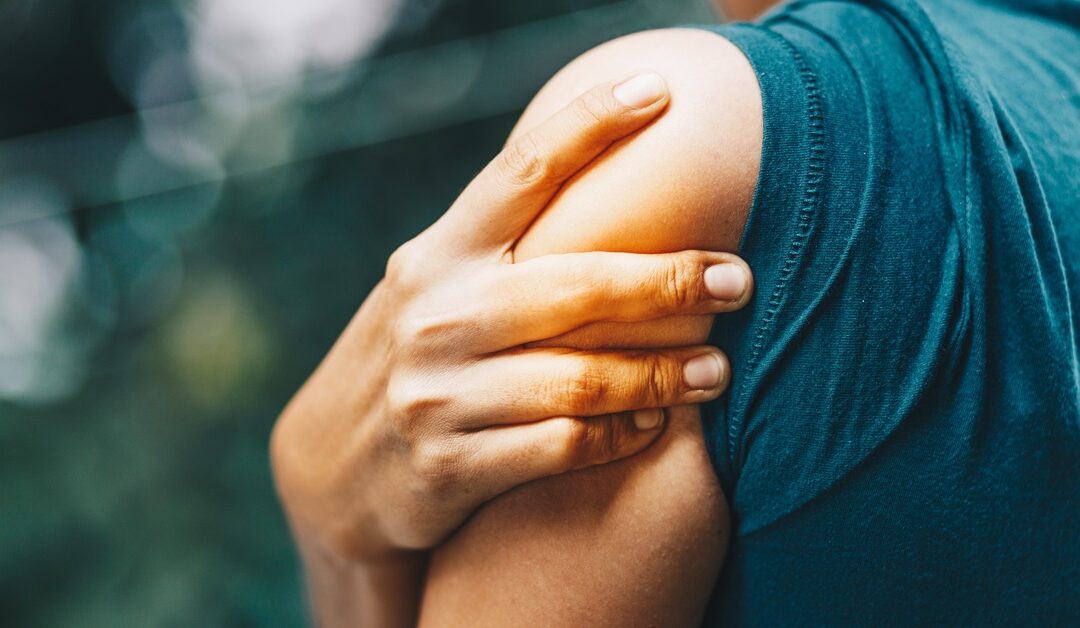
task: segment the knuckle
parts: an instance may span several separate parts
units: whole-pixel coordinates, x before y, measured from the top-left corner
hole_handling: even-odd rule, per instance
[[[456,484],[459,474],[461,460],[456,449],[446,442],[428,442],[415,448],[414,453],[413,465],[415,473],[422,491],[429,494],[437,495],[444,494]]]
[[[405,286],[412,285],[416,279],[425,275],[422,267],[424,257],[418,253],[419,246],[415,239],[406,242],[396,249],[388,258],[385,270],[385,277],[387,281],[396,286]]]
[[[589,414],[594,409],[605,399],[609,388],[607,378],[603,371],[592,361],[587,359],[582,361],[577,370],[569,380],[567,384],[568,389],[566,395],[571,411],[575,414]]]
[[[611,280],[610,276],[599,269],[586,264],[577,264],[564,270],[565,275],[562,279],[560,289],[566,299],[570,302],[580,304],[587,308],[596,308],[606,305],[612,291]]]
[[[654,353],[644,352],[634,358],[634,366],[624,392],[626,403],[639,407],[659,407],[677,399],[681,380],[680,367],[673,359]]]
[[[394,348],[406,349],[415,343],[417,337],[423,333],[419,323],[407,314],[400,317],[392,323],[389,332]]]
[[[611,99],[603,95],[599,91],[593,90],[582,95],[575,103],[575,108],[582,124],[587,127],[594,127],[603,125],[615,116],[618,111]]]
[[[527,133],[506,147],[502,152],[499,159],[500,168],[505,178],[517,186],[525,187],[534,185],[549,177],[550,164],[541,152],[539,142],[533,133]]]
[[[388,280],[396,283],[400,278],[402,273],[407,265],[407,261],[405,258],[409,255],[404,244],[391,254],[387,261],[384,275]]]
[[[618,455],[621,440],[618,431],[616,417],[611,414],[592,418],[571,420],[567,425],[566,450],[567,468],[573,469],[595,464],[602,464],[614,460]]]
[[[407,314],[403,316],[393,324],[391,333],[393,334],[394,346],[406,352],[411,355],[410,351],[418,352],[437,346],[441,346],[441,342],[457,328],[459,324],[454,318],[440,313],[430,313],[425,315],[413,314]]]
[[[566,423],[565,450],[564,449],[565,469],[575,469],[587,464],[589,457],[589,452],[591,437],[588,421],[584,419],[568,419]]]
[[[410,440],[413,435],[413,428],[415,424],[414,397],[411,386],[400,377],[394,377],[388,382],[385,393],[386,410],[398,434]]]
[[[641,391],[638,403],[643,406],[662,406],[667,401],[676,397],[681,379],[678,366],[670,359],[664,356],[653,354],[642,360]]]
[[[697,284],[696,275],[696,265],[680,257],[673,257],[664,264],[658,278],[658,287],[662,305],[676,309],[684,309],[695,304],[698,291],[694,288]]]
[[[410,441],[421,435],[417,432],[424,427],[430,429],[433,419],[440,417],[452,402],[450,397],[439,392],[434,385],[415,378],[398,377],[390,378],[385,393],[388,413],[401,434]]]

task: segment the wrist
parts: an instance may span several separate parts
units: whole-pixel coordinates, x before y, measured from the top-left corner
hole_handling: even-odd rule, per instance
[[[394,557],[399,551],[386,537],[378,513],[368,505],[379,503],[379,499],[371,494],[379,471],[374,466],[377,458],[371,455],[370,436],[361,434],[349,439],[348,445],[330,440],[313,441],[306,435],[319,429],[317,423],[305,423],[296,415],[280,419],[271,438],[271,463],[275,486],[292,531],[298,542],[319,556],[343,563],[378,563]],[[308,433],[294,437],[297,432]]]
[[[357,560],[343,557],[335,552],[317,544],[308,544],[301,541],[299,545],[305,571],[310,600],[319,626],[415,626],[427,554],[418,551],[399,552],[376,559]]]
[[[296,535],[309,545],[316,544],[341,557],[356,560],[380,559],[394,548],[382,541],[376,512],[366,505],[382,503],[372,492],[379,486],[375,479],[381,477],[377,452],[385,450],[385,438],[377,417],[383,411],[387,349],[381,335],[371,331],[384,325],[387,296],[385,290],[376,287],[327,356],[290,402],[276,422],[270,440],[270,457],[274,481],[281,502]]]

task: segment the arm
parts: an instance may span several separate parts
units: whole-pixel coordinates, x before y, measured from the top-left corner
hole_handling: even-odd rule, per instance
[[[696,406],[672,408],[668,427],[661,439],[641,456],[602,467],[549,478],[517,488],[491,502],[432,557],[421,613],[422,626],[547,625],[697,625],[721,566],[727,541],[728,513],[705,450]],[[752,199],[760,156],[762,116],[760,94],[752,69],[735,47],[712,33],[671,30],[634,35],[602,46],[566,67],[538,96],[518,127],[527,127],[570,98],[595,77],[647,68],[660,72],[669,82],[672,96],[669,112],[629,142],[615,148],[576,177],[522,238],[516,249],[517,261],[548,253],[577,250],[669,251],[689,247],[735,251]],[[647,324],[596,324],[552,342],[583,346],[668,345],[696,344],[705,340],[712,317],[675,317]]]
[[[412,625],[426,550],[441,542],[484,501],[531,480],[632,455],[652,444],[663,431],[662,407],[698,403],[717,397],[726,385],[718,350],[704,346],[625,351],[533,346],[538,342],[599,321],[644,321],[674,315],[699,315],[739,309],[748,297],[745,265],[728,253],[685,251],[663,255],[592,252],[547,256],[512,264],[510,250],[567,179],[611,145],[662,113],[667,104],[667,89],[660,78],[643,73],[631,81],[598,85],[513,142],[473,181],[437,223],[393,254],[385,275],[325,359],[278,419],[270,444],[275,481],[307,569],[312,601],[320,625]],[[742,283],[704,281],[733,271]],[[618,382],[597,396],[596,382]],[[712,364],[713,378],[700,368]]]

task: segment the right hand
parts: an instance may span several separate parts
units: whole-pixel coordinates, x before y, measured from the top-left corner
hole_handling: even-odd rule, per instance
[[[274,430],[272,453],[277,486],[301,544],[315,543],[348,560],[369,560],[401,550],[430,548],[442,540],[483,502],[524,482],[586,466],[605,463],[643,451],[662,431],[665,407],[704,402],[717,397],[727,385],[730,370],[723,354],[713,347],[620,351],[527,346],[598,321],[637,322],[678,315],[726,312],[742,307],[749,300],[751,280],[747,265],[731,254],[695,251],[655,255],[598,252],[554,255],[512,264],[512,246],[567,179],[615,142],[645,125],[667,106],[667,93],[658,77],[646,75],[636,92],[600,85],[506,148],[478,176],[437,223],[393,253],[385,275],[321,365],[284,412]],[[656,98],[646,98],[652,80]]]

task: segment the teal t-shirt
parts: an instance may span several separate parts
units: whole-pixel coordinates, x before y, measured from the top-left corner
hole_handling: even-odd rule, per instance
[[[733,541],[710,610],[709,623],[771,625],[898,625],[1080,624],[1080,379],[1077,361],[1080,302],[1080,2],[1070,1],[826,0],[786,4],[759,23],[709,27],[737,44],[755,68],[764,101],[764,138],[760,179],[740,250],[755,271],[757,293],[749,309],[717,320],[712,341],[731,354],[734,377],[729,393],[705,409],[709,446],[733,513]]]

